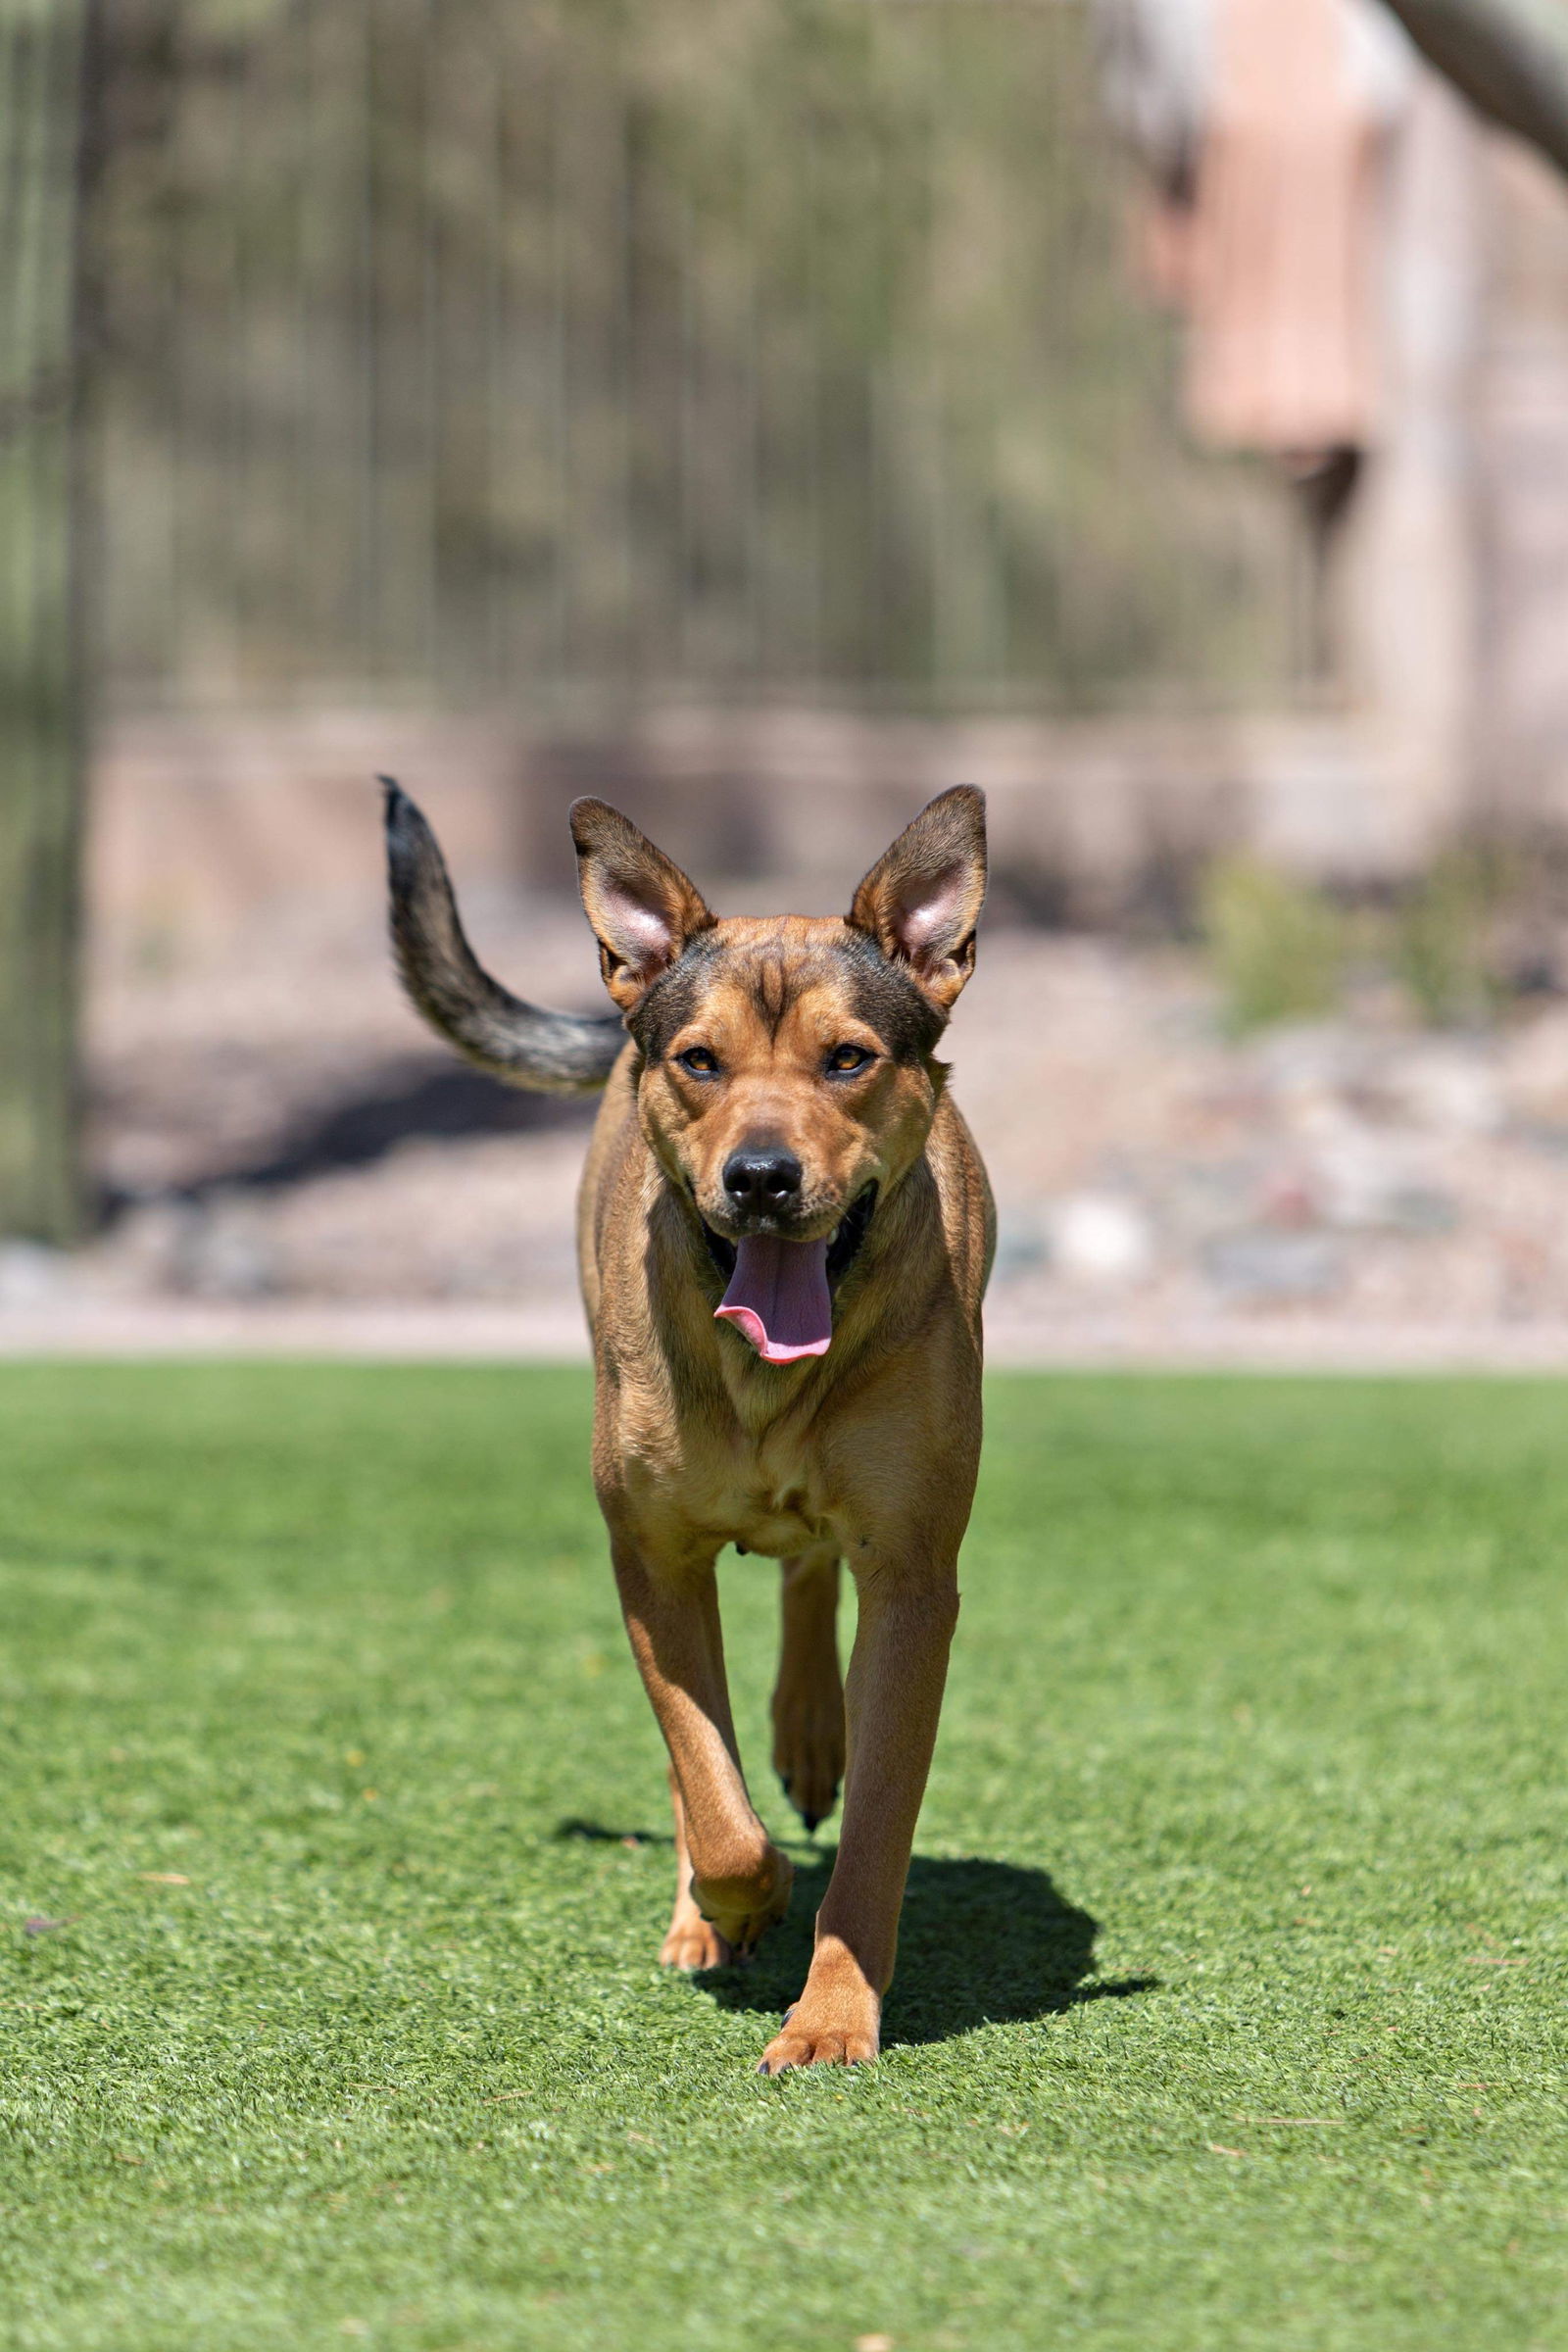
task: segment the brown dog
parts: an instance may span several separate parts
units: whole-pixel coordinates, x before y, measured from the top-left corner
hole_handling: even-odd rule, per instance
[[[830,1809],[847,1764],[844,1828],[804,1988],[760,2071],[875,2057],[915,1823],[932,1754],[957,1605],[956,1560],[972,1500],[980,1442],[981,1306],[995,1226],[985,1172],[933,1053],[971,968],[986,874],[982,795],[961,787],[932,801],[860,883],[845,920],[716,920],[686,876],[610,806],[580,799],[570,811],[584,904],[618,1018],[551,1014],[517,1002],[479,968],[464,936],[437,843],[416,806],[389,782],[386,808],[394,948],[413,1003],[463,1053],[511,1083],[571,1093],[606,1087],[579,1197],[579,1262],[598,1373],[593,1467],[631,1645],[669,1751],[678,1876],[664,1963],[706,1969],[747,1950],[788,1905],[793,1866],[764,1831],[747,1793],[725,1683],[714,1561],[726,1542],[783,1562],[783,1649],[773,1707],[775,1766],[809,1828]],[[858,1623],[847,1683],[840,1682],[835,1612],[843,1558],[858,1584]]]

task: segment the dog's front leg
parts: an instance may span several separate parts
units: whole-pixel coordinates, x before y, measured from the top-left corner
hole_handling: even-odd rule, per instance
[[[711,1559],[667,1566],[654,1562],[635,1542],[612,1536],[618,1592],[633,1652],[669,1751],[678,1841],[683,1838],[691,1863],[690,1897],[726,1945],[744,1953],[787,1908],[794,1869],[790,1861],[770,1840],[751,1803],[741,1769],[725,1676],[716,1582]],[[679,1894],[666,1950],[678,1965],[692,1947],[688,1937],[679,1956],[671,1948],[683,1916]]]
[[[685,1829],[679,1783],[671,1764],[668,1774],[674,1824],[675,1891],[670,1922],[660,1952],[661,1965],[674,1970],[701,1971],[724,1965],[734,1957],[728,1944],[700,1909],[693,1888],[693,1868]]]
[[[914,1546],[906,1555],[857,1569],[860,1614],[847,1684],[848,1757],[843,1832],[830,1884],[817,1918],[813,1958],[805,1989],[762,2058],[760,2071],[773,2073],[806,2065],[872,2059],[879,2049],[881,2000],[893,1975],[900,1914],[916,1822],[934,1746],[958,1598],[954,1561],[925,1560]]]

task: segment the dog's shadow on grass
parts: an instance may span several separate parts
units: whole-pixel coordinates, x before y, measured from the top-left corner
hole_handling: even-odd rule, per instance
[[[911,1863],[901,1928],[897,1979],[889,1993],[883,2021],[884,2046],[938,2043],[989,2023],[1036,2020],[1091,2000],[1129,1998],[1157,1986],[1152,1975],[1105,1981],[1095,1975],[1096,1920],[1063,1896],[1044,1871],[983,1858],[916,1857]],[[694,1980],[719,2006],[735,2011],[776,2015],[799,1996],[810,1961],[813,1921],[832,1869],[832,1852],[797,1852],[793,1898],[787,1919],[769,1932],[751,1962],[704,1973]],[[573,1822],[558,1834],[643,1842],[646,1838]]]
[[[943,2042],[988,2023],[1035,2020],[1094,1999],[1127,1997],[1153,1987],[1150,1976],[1107,1983],[1095,1978],[1096,1920],[1064,1897],[1044,1871],[983,1858],[944,1858],[915,1855],[911,1863],[900,1934],[897,1976],[882,2018],[884,2047]],[[722,2007],[744,2011],[780,2012],[800,1993],[811,1956],[813,1917],[826,1889],[833,1856],[825,1854],[803,1864],[799,1857],[790,1915],[766,1936],[751,1963],[710,1972],[697,1980]]]

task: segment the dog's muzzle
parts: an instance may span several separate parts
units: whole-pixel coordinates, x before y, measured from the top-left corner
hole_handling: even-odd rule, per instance
[[[868,1186],[827,1240],[794,1241],[775,1236],[752,1235],[731,1243],[703,1222],[707,1246],[727,1286],[714,1318],[732,1324],[765,1363],[784,1366],[828,1352],[833,1331],[832,1283],[847,1270],[861,1248],[875,1203],[876,1186]]]
[[[863,1245],[875,1209],[879,1188],[874,1181],[859,1194],[829,1238],[825,1269],[830,1283],[838,1280],[851,1267]],[[735,1272],[737,1257],[736,1244],[712,1228],[698,1212],[705,1244],[716,1271],[728,1282]]]

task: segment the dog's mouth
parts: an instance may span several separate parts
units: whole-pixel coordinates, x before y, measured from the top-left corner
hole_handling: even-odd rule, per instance
[[[702,1220],[706,1247],[728,1286],[714,1317],[733,1323],[765,1362],[783,1364],[827,1353],[832,1338],[832,1285],[848,1271],[862,1247],[875,1206],[878,1188],[874,1182],[862,1191],[830,1237],[812,1242],[788,1241],[772,1236],[745,1237],[733,1244]]]

